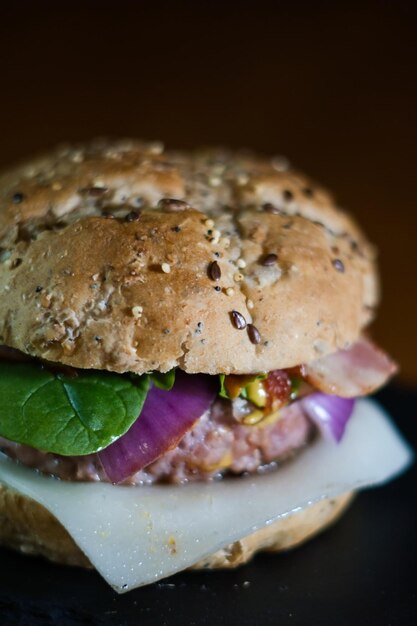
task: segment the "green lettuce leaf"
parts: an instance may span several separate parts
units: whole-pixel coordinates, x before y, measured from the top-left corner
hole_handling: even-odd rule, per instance
[[[295,400],[298,397],[300,388],[302,383],[303,382],[301,378],[293,377],[290,378],[291,382],[291,391],[290,396],[291,400]]]
[[[152,381],[155,386],[159,388],[165,390],[171,390],[175,382],[176,369],[172,369],[166,373],[156,372],[152,372],[150,376]]]
[[[90,370],[78,370],[78,375],[74,377],[48,370],[40,363],[24,363],[0,362],[0,435],[12,441],[24,444],[49,452],[65,455],[84,455],[96,452],[106,447],[125,433],[136,420],[142,409],[149,387],[149,376],[135,377],[134,381],[128,377],[112,373]]]
[[[229,396],[225,387],[225,374],[219,374],[220,387],[219,394],[222,398],[229,399]]]

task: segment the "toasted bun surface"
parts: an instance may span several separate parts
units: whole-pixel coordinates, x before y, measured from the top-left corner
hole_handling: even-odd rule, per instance
[[[89,561],[58,521],[44,507],[23,495],[17,493],[0,484],[0,543],[29,554],[42,555],[50,560],[64,564],[86,567],[92,567]],[[192,569],[211,568],[226,568],[235,567],[246,562],[258,551],[281,551],[296,546],[319,532],[335,521],[351,501],[354,494],[346,493],[335,498],[324,500],[255,532],[229,545],[194,565]]]
[[[163,152],[159,145],[128,141],[111,143],[97,142],[82,148],[66,148],[0,176],[0,342],[38,357],[79,367],[143,373],[152,370],[166,371],[177,366],[190,373],[248,373],[295,366],[339,349],[354,341],[371,318],[377,299],[373,251],[352,219],[335,205],[331,195],[278,160],[269,160],[221,150],[191,153]],[[236,311],[257,328],[237,329],[231,311]]]

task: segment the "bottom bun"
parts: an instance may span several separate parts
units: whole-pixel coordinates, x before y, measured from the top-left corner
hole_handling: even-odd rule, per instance
[[[13,548],[27,554],[40,555],[52,561],[64,564],[92,568],[91,563],[75,543],[69,534],[53,515],[37,502],[0,484],[0,544]],[[334,522],[349,504],[354,496],[353,491],[330,499],[325,499],[298,512],[285,517],[225,547],[193,565],[191,569],[233,568],[245,563],[258,551],[277,551],[286,550],[296,546],[307,540]]]
[[[248,562],[258,551],[276,552],[288,550],[301,544],[320,532],[336,521],[353,499],[355,492],[349,492],[330,499],[324,499],[296,513],[287,516],[267,526],[262,528],[243,538],[230,544],[195,564],[191,569],[233,568]]]

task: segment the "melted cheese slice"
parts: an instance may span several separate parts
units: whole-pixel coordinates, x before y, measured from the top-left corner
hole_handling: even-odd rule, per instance
[[[214,483],[196,483],[183,486],[124,487],[98,483],[69,483],[40,475],[0,455],[0,480],[9,487],[39,502],[56,516],[107,582],[119,593],[157,580],[184,569],[226,545],[278,519],[292,514],[324,498],[384,482],[406,468],[411,461],[412,453],[381,409],[370,400],[359,400],[342,442],[336,445],[319,438],[293,461],[286,463],[275,472],[248,478],[233,478]]]

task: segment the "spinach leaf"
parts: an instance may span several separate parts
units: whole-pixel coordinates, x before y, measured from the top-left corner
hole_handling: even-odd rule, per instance
[[[290,396],[291,400],[295,400],[298,397],[300,388],[303,381],[301,378],[295,377],[290,377],[291,385],[291,389]]]
[[[84,455],[96,452],[106,447],[126,432],[139,416],[149,388],[149,376],[136,377],[134,382],[127,377],[106,372],[79,370],[77,377],[70,377],[63,374],[49,371],[38,363],[22,363],[0,362],[0,435],[12,441],[28,445],[45,451],[66,455]]]
[[[219,374],[220,387],[219,396],[223,398],[229,399],[229,395],[225,387],[225,374]]]
[[[176,372],[175,368],[165,373],[157,372],[156,371],[151,373],[151,379],[154,385],[159,388],[165,390],[171,390],[175,382],[175,378]]]

